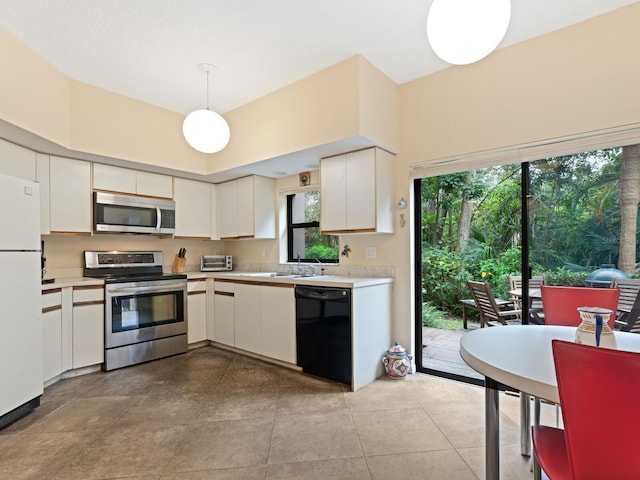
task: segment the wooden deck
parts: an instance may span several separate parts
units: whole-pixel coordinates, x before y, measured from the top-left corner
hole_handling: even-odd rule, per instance
[[[460,375],[476,379],[484,379],[484,377],[469,367],[461,358],[459,352],[460,339],[465,333],[479,327],[471,322],[468,329],[449,330],[423,327],[423,367],[453,374]]]

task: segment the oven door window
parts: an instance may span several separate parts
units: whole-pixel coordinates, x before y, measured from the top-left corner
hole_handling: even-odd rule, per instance
[[[104,204],[99,204],[96,209],[97,223],[108,225],[123,225],[149,227],[155,228],[157,223],[157,213],[155,208],[149,208],[129,206],[123,206]]]
[[[127,296],[117,296],[112,298],[112,329],[113,333],[160,325],[180,322],[184,321],[183,314],[183,291],[142,294]]]

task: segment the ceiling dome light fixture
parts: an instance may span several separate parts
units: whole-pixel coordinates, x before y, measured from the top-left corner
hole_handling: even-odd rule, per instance
[[[511,5],[510,0],[433,0],[428,16],[426,25],[428,40],[433,50],[442,60],[455,65],[464,65],[473,63],[482,59],[492,52],[502,40],[508,28],[511,15]]]
[[[207,84],[207,108],[193,111],[186,117],[183,123],[183,134],[185,139],[194,149],[204,153],[215,153],[220,151],[225,148],[229,141],[230,137],[230,130],[228,125],[224,118],[219,114],[209,109],[209,73],[216,68],[214,65],[202,63],[197,66],[200,71],[206,72]]]

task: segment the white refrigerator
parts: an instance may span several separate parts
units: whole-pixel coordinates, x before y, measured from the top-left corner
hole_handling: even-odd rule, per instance
[[[38,407],[43,390],[43,369],[41,303],[40,214],[39,185],[34,182],[0,174],[0,429]]]

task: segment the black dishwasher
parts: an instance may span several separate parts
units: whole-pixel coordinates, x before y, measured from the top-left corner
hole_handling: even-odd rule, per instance
[[[297,364],[302,368],[304,372],[351,385],[352,375],[352,337],[351,314],[351,289],[345,288],[296,286],[295,290],[296,304],[296,312]]]

